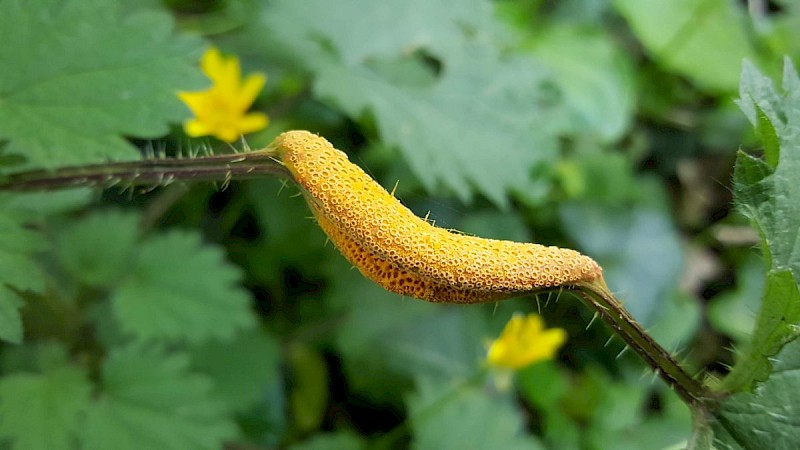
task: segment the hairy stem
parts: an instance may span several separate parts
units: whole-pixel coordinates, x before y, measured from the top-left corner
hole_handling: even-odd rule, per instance
[[[155,187],[168,185],[175,181],[210,181],[226,183],[232,180],[258,178],[269,174],[293,178],[282,164],[275,160],[270,151],[262,150],[238,154],[181,158],[170,158],[69,167],[52,170],[35,170],[13,174],[0,178],[0,190],[17,191],[50,190],[79,187],[113,187],[132,188],[136,186]],[[608,289],[601,277],[595,281],[582,283],[572,287],[585,302],[596,311],[599,315],[629,347],[635,351],[687,403],[697,406],[701,406],[715,400],[715,395],[685,371],[672,356],[646,333]]]
[[[599,315],[629,347],[633,350],[688,404],[699,407],[715,400],[715,395],[698,381],[684,370],[677,361],[642,328],[609,290],[602,277],[598,280],[576,286],[578,295],[591,307],[596,311]]]
[[[287,172],[279,162],[275,161],[269,153],[264,151],[255,151],[246,153],[186,158],[169,158],[68,167],[51,170],[33,170],[6,175],[0,178],[0,190],[15,191],[53,190],[57,189],[83,187],[114,187],[131,188],[135,186],[144,186],[155,187],[168,185],[175,181],[210,181],[227,183],[232,180],[248,179],[271,175],[287,176]]]

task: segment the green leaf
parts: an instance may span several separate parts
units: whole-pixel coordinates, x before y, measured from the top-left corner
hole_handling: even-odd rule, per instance
[[[366,0],[343,3],[333,15],[306,16],[302,12],[310,10],[332,11],[323,0],[276,2],[266,12],[263,26],[272,32],[280,43],[298,51],[292,53],[316,73],[314,89],[317,96],[329,100],[352,118],[375,126],[382,142],[398,148],[413,171],[429,191],[445,188],[467,202],[476,190],[500,206],[508,207],[507,192],[512,191],[526,192],[535,184],[530,171],[538,166],[552,162],[557,152],[556,134],[560,129],[563,110],[550,85],[551,81],[545,68],[527,56],[501,55],[497,48],[480,39],[486,30],[500,27],[483,2],[411,2],[396,0],[378,6]],[[403,83],[409,64],[427,68],[426,54],[444,68],[439,74],[433,68],[428,82]],[[325,51],[320,42],[329,43],[336,57]],[[352,17],[359,17],[359,26],[353,26]],[[408,48],[420,50],[409,55]]]
[[[295,343],[289,349],[289,360],[292,370],[292,389],[290,398],[295,427],[299,433],[308,433],[320,427],[329,403],[328,392],[329,392],[327,367],[324,360],[320,354],[307,346]]]
[[[722,293],[712,298],[708,308],[708,319],[715,329],[732,337],[737,344],[744,344],[751,341],[762,294],[764,288],[766,275],[762,263],[758,257],[750,254],[737,272],[737,284],[735,290]]]
[[[134,257],[138,236],[139,218],[137,214],[119,211],[107,211],[92,214],[73,223],[61,230],[57,239],[56,252],[62,264],[74,277],[91,286],[107,287],[118,285],[130,269],[130,262]]]
[[[734,91],[739,83],[739,69],[743,58],[751,58],[755,54],[744,25],[745,16],[735,2],[724,0],[616,0],[615,4],[620,13],[625,17],[636,35],[652,55],[666,67],[691,78],[703,88],[714,91]]]
[[[48,370],[41,374],[17,373],[5,376],[0,382],[0,438],[12,440],[14,449],[46,450],[74,448],[76,437],[82,432],[81,419],[89,405],[92,387],[84,371],[74,367],[62,366]]]
[[[755,330],[751,342],[742,353],[733,369],[723,381],[722,386],[725,390],[736,392],[742,390],[750,390],[754,382],[766,380],[770,372],[770,366],[769,358],[777,353],[783,345],[800,335],[800,329],[796,326],[800,321],[800,292],[791,271],[771,271],[767,276],[765,291],[762,299]]]
[[[349,431],[338,431],[334,433],[320,433],[301,443],[288,447],[289,450],[361,450],[366,448],[365,442],[359,435]]]
[[[193,369],[210,377],[214,382],[216,395],[233,411],[242,412],[263,401],[269,386],[280,382],[280,359],[278,343],[274,337],[260,330],[242,333],[229,342],[211,341],[189,349]]]
[[[627,55],[616,45],[611,37],[598,28],[581,27],[572,25],[557,25],[545,30],[542,34],[536,36],[533,50],[555,74],[555,81],[560,86],[570,113],[571,124],[575,133],[595,134],[605,141],[612,141],[621,137],[627,130],[633,118],[635,93],[634,73]]]
[[[112,351],[102,367],[102,391],[98,399],[88,410],[83,435],[83,443],[86,449],[107,449],[130,450],[148,448],[169,450],[194,449],[221,449],[224,441],[237,436],[236,425],[225,414],[223,404],[212,397],[213,386],[210,378],[189,372],[189,357],[184,354],[165,351],[151,347],[129,346]]]
[[[141,244],[138,258],[134,261],[130,278],[115,291],[112,297],[113,309],[124,331],[142,339],[157,339],[180,340],[196,343],[212,338],[229,339],[238,331],[254,326],[255,320],[250,308],[250,299],[246,292],[238,285],[241,278],[240,270],[226,262],[220,249],[203,245],[198,234],[179,231],[172,231],[150,239]]]
[[[384,290],[352,268],[340,255],[336,254],[328,269],[330,279],[334,281],[327,299],[331,314],[343,316],[335,338],[336,346],[342,356],[345,372],[353,390],[382,403],[394,402],[414,375],[449,378],[467,376],[486,355],[482,339],[487,335],[485,322],[481,314],[481,307],[465,308],[433,304],[402,297]]]
[[[736,202],[741,211],[754,222],[762,238],[762,247],[768,272],[768,279],[751,346],[737,362],[731,373],[723,382],[722,387],[734,391],[751,389],[754,381],[764,380],[769,372],[768,358],[776,353],[784,343],[796,336],[796,327],[800,320],[800,296],[797,285],[797,276],[800,272],[800,202],[800,186],[797,182],[797,175],[800,171],[800,135],[795,131],[800,124],[800,82],[792,63],[787,59],[784,75],[785,95],[779,95],[768,79],[747,65],[743,71],[740,105],[756,127],[766,119],[773,128],[780,142],[780,151],[772,151],[772,158],[777,157],[777,166],[773,166],[741,152],[738,156],[734,176]]]
[[[770,269],[790,268],[795,274],[800,274],[800,252],[795,251],[800,245],[800,229],[798,221],[800,214],[800,186],[795,175],[800,172],[800,135],[795,130],[800,124],[800,83],[791,61],[787,60],[784,78],[785,95],[778,95],[768,78],[756,73],[750,73],[742,82],[742,91],[748,93],[751,98],[742,97],[739,102],[746,114],[756,105],[770,121],[780,141],[778,163],[774,170],[767,164],[739,152],[734,176],[736,201],[743,213],[756,223],[764,243],[763,247]],[[758,119],[754,117],[750,119],[757,127]]]
[[[749,449],[766,448],[778,450],[787,450],[800,448],[800,416],[797,412],[797,406],[800,402],[800,340],[795,340],[784,347],[774,359],[773,370],[768,380],[758,386],[754,393],[738,393],[723,401],[715,415],[716,422],[711,423],[715,431],[717,449]]]
[[[4,286],[0,286],[0,339],[12,343],[17,344],[21,343],[23,335],[22,325],[22,321],[20,316],[19,309],[24,303],[15,292]]]
[[[46,248],[46,240],[37,232],[25,226],[32,213],[26,209],[15,204],[13,196],[0,196],[0,339],[14,343],[19,343],[22,339],[22,325],[18,310],[23,304],[22,300],[10,287],[23,291],[41,292],[44,287],[44,277],[39,265],[35,259],[35,255]]]
[[[13,197],[1,196],[0,201],[0,284],[7,284],[21,290],[41,291],[44,286],[43,274],[33,257],[36,253],[46,248],[46,242],[40,234],[26,227],[26,223],[30,213],[24,209],[11,205],[10,201]]]
[[[0,3],[0,41],[6,43],[0,50],[0,67],[14,68],[0,72],[0,139],[11,140],[7,152],[25,155],[31,165],[48,167],[123,159],[135,159],[139,153],[122,137],[128,135],[146,138],[157,137],[168,133],[168,124],[185,118],[188,112],[175,96],[177,89],[190,90],[202,85],[203,80],[197,64],[203,44],[198,38],[175,34],[172,18],[165,13],[150,11],[121,15],[117,1],[97,0],[44,0],[33,3],[22,0],[6,0]]]
[[[504,449],[512,450],[521,449],[532,450],[545,448],[532,437],[524,434],[521,414],[509,397],[491,395],[487,390],[462,382],[455,386],[422,379],[418,383],[418,390],[408,400],[413,436],[412,448],[420,450]]]
[[[760,106],[756,105],[757,115],[757,122],[756,129],[760,139],[764,145],[765,153],[765,159],[771,168],[775,168],[779,162],[780,148],[779,139],[772,123],[768,116],[763,111]]]

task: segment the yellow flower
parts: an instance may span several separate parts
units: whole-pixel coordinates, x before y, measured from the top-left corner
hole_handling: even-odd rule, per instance
[[[193,92],[179,92],[178,96],[190,109],[196,117],[184,122],[184,131],[191,137],[212,135],[226,142],[232,142],[238,139],[241,135],[263,129],[268,125],[267,115],[259,112],[246,113],[266,82],[266,75],[258,73],[250,75],[242,82],[239,62],[236,57],[225,57],[214,47],[206,51],[201,60],[201,69],[212,80],[212,85],[208,90]]]
[[[567,335],[563,329],[555,328],[545,330],[543,321],[538,314],[530,314],[526,316],[515,314],[506,325],[499,338],[493,341],[488,349],[487,362],[491,365],[504,368],[519,369],[536,362],[552,358],[566,340]]]

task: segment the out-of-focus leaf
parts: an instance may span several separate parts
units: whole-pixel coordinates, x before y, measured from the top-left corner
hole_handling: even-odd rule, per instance
[[[121,159],[135,159],[138,153],[124,139],[123,134],[148,138],[166,134],[168,124],[186,117],[188,112],[175,96],[177,89],[189,90],[202,86],[203,80],[197,64],[202,48],[200,39],[174,33],[172,18],[164,13],[151,11],[121,16],[116,1],[96,0],[42,0],[34,6],[24,0],[7,0],[0,3],[0,41],[5,43],[0,50],[0,67],[14,69],[0,71],[0,137],[11,140],[8,152],[25,155],[31,165],[49,167]]]
[[[265,9],[264,25],[281,44],[293,49],[294,58],[316,72],[315,93],[337,105],[353,119],[363,119],[370,113],[382,141],[399,149],[412,169],[429,191],[443,187],[468,201],[476,190],[501,206],[508,206],[507,191],[529,191],[534,183],[531,172],[536,166],[552,161],[557,153],[556,133],[562,126],[560,104],[547,86],[550,81],[546,70],[533,60],[521,56],[501,55],[496,47],[485,42],[498,26],[483,2],[410,2],[394,0],[376,7],[373,2],[365,0],[344,3],[335,7],[319,0],[278,2]],[[424,55],[409,54],[408,49],[423,50],[442,66],[441,73],[428,85],[407,85],[391,74],[399,65],[378,66],[372,61],[412,59],[425,66]],[[352,17],[359,17],[358,26],[353,25]]]
[[[735,290],[725,292],[714,297],[708,307],[708,318],[714,328],[730,336],[739,344],[745,344],[751,340],[760,303],[760,299],[765,283],[765,273],[762,263],[755,256],[747,259],[738,271],[737,280],[737,286]]]
[[[483,339],[486,335],[485,326],[479,307],[465,308],[432,304],[390,293],[367,279],[343,260],[342,256],[336,255],[335,260],[330,262],[329,274],[334,283],[327,298],[331,314],[343,316],[336,337],[336,345],[344,360],[345,371],[355,391],[368,395],[376,402],[396,401],[400,390],[409,383],[413,375],[449,378],[468,375],[485,357]]]
[[[147,448],[176,450],[185,449],[220,449],[225,440],[237,437],[236,425],[225,416],[223,404],[212,397],[213,384],[209,378],[188,371],[189,359],[187,355],[138,346],[131,346],[112,351],[102,370],[102,390],[98,399],[89,408],[83,433],[85,448],[129,450]]]
[[[130,262],[133,258],[138,235],[139,218],[137,214],[114,211],[108,211],[104,213],[96,213],[77,221],[66,227],[61,231],[57,240],[56,252],[65,268],[76,278],[92,286],[116,286],[130,269]]]
[[[260,227],[262,246],[254,253],[248,254],[250,270],[257,279],[270,283],[275,283],[279,280],[282,270],[289,266],[302,267],[311,271],[315,267],[315,263],[324,255],[324,247],[327,239],[311,216],[310,210],[303,199],[295,196],[297,189],[294,185],[283,186],[284,180],[264,180],[247,183],[246,191],[255,211]]]
[[[490,393],[470,384],[455,385],[422,379],[418,381],[418,390],[408,400],[413,436],[412,448],[422,450],[506,449],[511,450],[524,449],[533,450],[545,448],[534,438],[523,434],[521,412],[516,409],[508,397]]]
[[[659,0],[616,0],[615,4],[620,13],[625,17],[636,35],[655,59],[668,68],[691,78],[703,88],[713,91],[733,92],[739,84],[739,69],[743,58],[752,58],[754,51],[745,30],[744,16],[737,3],[726,0],[676,0],[667,2]]]
[[[112,297],[112,303],[115,314],[124,331],[142,339],[184,340],[196,343],[212,338],[230,339],[238,330],[249,328],[255,324],[248,295],[238,284],[241,278],[240,271],[225,261],[222,253],[219,249],[202,244],[197,234],[177,231],[173,231],[150,239],[140,245],[138,258],[134,261],[130,278],[115,291]]]
[[[44,279],[40,268],[33,255],[46,248],[46,242],[41,235],[25,226],[27,220],[30,216],[29,211],[13,205],[13,196],[3,195],[0,199],[0,339],[15,343],[19,343],[22,339],[22,325],[18,310],[24,302],[11,290],[10,286],[23,291],[27,290],[39,292],[44,288]]]
[[[15,373],[0,379],[0,439],[13,441],[13,448],[37,450],[64,449],[73,448],[77,436],[82,432],[81,420],[89,405],[92,387],[84,371],[75,367],[61,366],[37,374],[31,373]]]
[[[683,251],[676,231],[668,215],[660,210],[651,208],[623,208],[597,204],[573,204],[562,205],[560,210],[565,229],[585,253],[597,260],[604,267],[604,276],[610,288],[624,300],[625,306],[637,320],[647,326],[657,323],[657,312],[674,288],[683,265]]]
[[[627,131],[633,116],[636,87],[630,60],[601,29],[564,25],[550,28],[536,38],[534,53],[542,59],[552,70],[564,96],[566,105],[570,113],[572,130],[577,134],[591,134],[599,136],[603,141],[612,141],[618,139]]]
[[[190,348],[191,365],[194,370],[209,376],[214,382],[214,392],[233,411],[243,411],[266,399],[268,387],[280,380],[280,364],[278,343],[274,337],[260,330],[238,334],[232,341],[221,342],[213,341]]]
[[[19,309],[24,303],[20,297],[14,292],[4,286],[0,286],[0,339],[12,343],[19,344],[22,340],[23,334],[21,316],[20,318]]]
[[[328,374],[324,359],[319,354],[309,347],[294,343],[289,350],[289,361],[292,367],[292,389],[290,397],[294,423],[299,433],[306,433],[317,429],[321,423],[328,405]]]
[[[786,346],[775,356],[771,375],[767,381],[759,385],[753,393],[738,393],[723,401],[712,424],[716,438],[715,445],[722,450],[767,448],[777,450],[792,450],[800,447],[800,413],[796,410],[800,404],[800,340],[796,340]]]
[[[288,448],[290,450],[361,450],[367,447],[364,441],[359,435],[349,431],[339,431],[334,433],[324,433],[318,434],[307,440],[299,444],[293,445]]]

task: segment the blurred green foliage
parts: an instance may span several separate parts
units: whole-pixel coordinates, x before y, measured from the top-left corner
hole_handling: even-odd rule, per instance
[[[483,236],[574,247],[600,261],[611,288],[656,339],[713,386],[736,392],[718,406],[696,415],[567,292],[466,307],[430,304],[384,292],[351,268],[315,225],[296,187],[273,179],[231,183],[224,191],[203,183],[137,191],[117,188],[0,196],[0,447],[20,449],[117,448],[465,449],[506,448],[520,449],[797,448],[800,431],[797,327],[800,320],[797,243],[800,226],[800,83],[790,61],[800,58],[800,9],[794,1],[497,0],[343,0],[168,0],[0,1],[0,173],[141,158],[154,149],[172,154],[202,145],[224,154],[232,148],[210,140],[189,142],[177,125],[190,114],[174,94],[207,86],[197,63],[205,45],[240,57],[244,72],[265,71],[270,81],[254,107],[270,114],[271,127],[246,139],[256,149],[285,129],[306,128],[327,137],[420,215],[429,214],[437,225]],[[537,312],[571,336],[559,358],[510,375],[492,372],[483,363],[487,343],[516,311]]]

